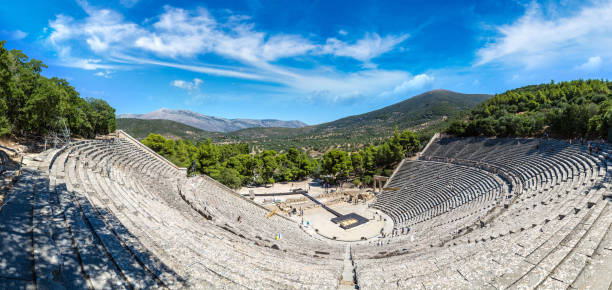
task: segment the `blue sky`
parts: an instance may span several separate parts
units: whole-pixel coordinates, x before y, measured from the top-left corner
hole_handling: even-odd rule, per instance
[[[270,118],[302,121],[315,124],[380,108],[434,88],[442,88],[467,93],[500,93],[508,89],[536,83],[584,78],[609,78],[612,74],[612,1],[335,1],[331,0],[289,1],[240,0],[206,1],[112,0],[108,1],[41,0],[37,1],[11,1],[0,5],[0,39],[7,40],[6,47],[21,49],[29,56],[44,61],[49,67],[43,74],[65,78],[85,97],[104,98],[120,113],[144,113],[162,108],[187,109],[210,115],[231,118]]]

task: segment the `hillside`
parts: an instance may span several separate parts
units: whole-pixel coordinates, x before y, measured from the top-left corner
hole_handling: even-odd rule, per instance
[[[322,124],[318,126],[323,129],[340,128],[367,128],[392,127],[396,125],[402,127],[411,126],[438,119],[442,116],[450,116],[455,114],[459,111],[470,109],[489,98],[491,95],[481,94],[462,94],[447,90],[438,89],[421,94],[392,105],[373,111],[364,114],[346,117],[332,122]]]
[[[158,133],[168,138],[180,137],[195,140],[209,137],[215,142],[247,142],[253,144],[259,149],[266,149],[283,150],[290,146],[295,146],[303,150],[311,151],[314,156],[333,148],[338,148],[352,151],[366,144],[377,144],[392,135],[393,131],[396,127],[400,130],[410,129],[421,133],[423,141],[434,131],[445,128],[447,122],[444,117],[451,118],[456,116],[462,111],[469,110],[491,96],[482,94],[463,94],[446,90],[433,90],[380,109],[366,113],[347,117],[334,121],[317,125],[298,128],[249,128],[223,134],[201,131],[194,131],[194,127],[184,127],[174,124],[148,120],[124,119],[118,119],[118,128],[123,129],[141,138],[148,132]]]
[[[130,118],[117,118],[117,128],[123,130],[132,136],[138,139],[142,139],[146,137],[151,133],[159,134],[169,139],[175,139],[179,138],[197,141],[208,138],[220,140],[225,136],[223,133],[206,131],[187,125],[178,122],[167,120],[161,120],[155,119],[151,120]]]
[[[169,120],[182,123],[205,131],[214,132],[230,132],[248,128],[259,127],[276,127],[297,128],[306,126],[308,125],[298,120],[285,121],[270,119],[264,119],[260,120],[252,119],[230,119],[208,116],[195,112],[187,110],[173,110],[162,108],[163,109],[144,114],[122,114],[117,117],[120,118],[142,119],[151,120]]]
[[[350,150],[360,147],[364,144],[375,144],[390,136],[396,127],[400,130],[409,129],[422,133],[423,139],[427,139],[430,134],[434,131],[443,129],[446,125],[446,119],[457,116],[461,111],[468,110],[489,98],[491,95],[481,94],[463,94],[446,90],[433,90],[371,112],[347,117],[330,122],[296,129],[278,128],[254,128],[236,131],[227,135],[233,139],[257,144],[263,148],[280,149],[286,144],[294,144],[302,148],[322,152],[334,147]]]
[[[558,137],[566,138],[579,136],[592,138],[607,137],[609,129],[612,128],[612,82],[601,80],[575,80],[575,81],[525,86],[499,94],[477,106],[460,120],[453,122],[446,131],[451,134],[465,136],[539,136],[545,133]]]

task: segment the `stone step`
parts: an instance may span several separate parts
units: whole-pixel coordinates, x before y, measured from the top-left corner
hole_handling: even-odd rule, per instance
[[[34,177],[35,171],[28,169],[23,169],[18,181],[8,193],[0,210],[0,286],[25,286],[28,288],[33,287],[35,274],[34,263],[34,259],[32,223],[34,204]]]
[[[56,188],[60,197],[60,203],[65,214],[71,232],[72,232],[78,253],[81,260],[81,264],[85,273],[89,279],[89,281],[94,288],[106,288],[123,289],[128,288],[128,284],[122,274],[109,257],[100,241],[95,235],[77,204],[73,193],[67,190],[64,184],[60,183]]]

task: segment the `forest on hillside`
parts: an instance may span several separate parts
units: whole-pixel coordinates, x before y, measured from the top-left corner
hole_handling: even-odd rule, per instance
[[[445,132],[460,136],[541,136],[548,133],[552,136],[565,138],[578,136],[594,138],[607,137],[608,131],[612,126],[612,82],[605,80],[577,80],[573,81],[535,85],[518,88],[499,94],[477,106],[463,118],[451,122]]]
[[[162,120],[117,119],[117,127],[140,139],[144,138],[150,133],[155,133],[171,139],[189,139],[195,142],[210,138],[215,144],[238,143],[247,143],[255,147],[255,151],[274,150],[278,152],[286,152],[286,148],[295,147],[306,152],[312,156],[319,157],[329,150],[336,149],[354,152],[358,151],[370,145],[378,145],[384,143],[386,139],[393,135],[395,129],[413,131],[418,135],[421,143],[426,143],[435,132],[439,132],[447,127],[449,121],[457,117],[464,111],[472,108],[490,97],[490,95],[478,94],[465,94],[444,90],[433,90],[367,113],[350,116],[326,123],[298,128],[251,128],[225,133],[204,131],[190,126],[172,121]]]
[[[188,167],[190,174],[197,173],[206,174],[229,187],[235,189],[247,185],[263,185],[279,182],[303,180],[307,177],[320,177],[333,184],[341,182],[352,181],[356,185],[372,185],[372,175],[383,175],[390,176],[395,165],[405,157],[414,155],[421,146],[417,135],[407,130],[402,132],[395,131],[393,136],[378,146],[369,145],[356,152],[348,152],[336,149],[330,150],[318,159],[314,159],[294,147],[287,149],[283,154],[273,150],[267,150],[254,154],[250,154],[249,145],[245,143],[231,144],[215,144],[209,139],[195,143],[189,140],[178,139],[178,140],[167,139],[157,134],[150,134],[141,142],[180,167]]]
[[[59,132],[67,128],[73,136],[91,138],[99,134],[108,134],[116,129],[115,110],[104,100],[92,98],[83,99],[75,89],[64,79],[54,77],[48,78],[40,75],[47,66],[39,60],[31,59],[19,50],[7,50],[4,46],[6,41],[0,41],[0,136],[11,134],[22,136],[33,135],[37,136],[46,135],[52,132]]]

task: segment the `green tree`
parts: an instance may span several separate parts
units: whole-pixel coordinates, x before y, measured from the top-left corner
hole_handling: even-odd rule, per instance
[[[418,137],[413,131],[405,130],[400,133],[399,134],[396,130],[394,134],[394,138],[401,146],[404,154],[414,155],[419,150],[420,146],[420,142]]]
[[[90,123],[92,126],[95,134],[99,134],[103,135],[107,134],[116,130],[115,109],[110,106],[106,101],[99,99],[92,98],[88,98],[87,101],[90,106],[92,111],[90,117]]]
[[[237,189],[241,187],[242,183],[242,180],[240,175],[235,169],[222,167],[216,170],[213,170],[210,176],[216,180],[229,187],[233,189]]]
[[[273,150],[266,150],[258,157],[261,161],[260,164],[259,173],[263,179],[263,183],[267,185],[269,183],[273,183],[275,182],[273,178],[275,172],[277,167],[276,156],[277,152]]]
[[[352,171],[351,161],[347,153],[344,151],[333,149],[324,154],[322,161],[322,167],[323,173],[333,176],[334,180],[343,180],[347,178],[349,173]]]
[[[162,136],[158,134],[150,133],[145,139],[141,140],[142,143],[156,152],[160,153],[164,146],[166,139]]]
[[[51,130],[58,131],[68,126],[73,135],[85,137],[92,137],[96,134],[107,134],[115,130],[115,110],[104,101],[93,99],[86,101],[80,98],[78,93],[66,80],[57,78],[47,78],[41,75],[42,70],[47,67],[41,61],[29,58],[22,52],[18,50],[8,51],[4,46],[6,41],[0,41],[0,135],[5,135],[11,133],[23,135],[30,134],[45,135]]]
[[[587,136],[592,137],[606,137],[609,126],[605,116],[612,100],[611,87],[612,82],[600,80],[578,80],[574,81],[527,86],[499,94],[479,105],[470,112],[462,119],[451,122],[446,131],[447,133],[462,136],[536,136],[544,132],[545,127],[556,136],[561,137]]]
[[[353,171],[355,175],[355,176],[359,176],[363,174],[364,170],[364,161],[361,153],[359,152],[355,152],[350,155],[351,159],[351,163],[353,167]]]

